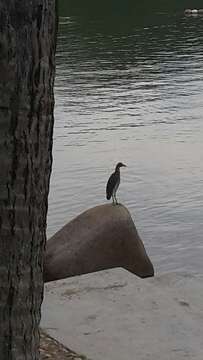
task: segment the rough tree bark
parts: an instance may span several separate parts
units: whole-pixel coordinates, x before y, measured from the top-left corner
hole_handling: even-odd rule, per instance
[[[0,0],[0,7],[0,360],[22,360],[39,359],[39,333],[40,309],[43,293],[43,280],[42,276],[43,260],[43,253],[46,237],[47,200],[49,188],[49,182],[52,160],[53,106],[54,108],[53,88],[55,65],[56,28],[57,28],[55,0]]]

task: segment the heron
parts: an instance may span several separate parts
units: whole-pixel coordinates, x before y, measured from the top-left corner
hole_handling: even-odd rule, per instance
[[[113,205],[117,205],[118,204],[116,196],[116,192],[119,186],[120,182],[120,168],[122,167],[126,167],[126,165],[121,162],[120,162],[116,164],[115,171],[114,171],[109,178],[106,187],[106,197],[109,201],[112,196],[113,204]]]

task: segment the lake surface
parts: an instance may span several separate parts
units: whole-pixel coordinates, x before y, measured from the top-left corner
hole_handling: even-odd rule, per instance
[[[55,233],[61,226],[87,208],[106,202],[105,195],[106,182],[118,161],[124,162],[128,167],[121,170],[121,182],[117,197],[130,211],[150,257],[157,272],[180,270],[203,272],[203,111],[203,47],[202,43],[203,25],[203,17],[185,17],[183,13],[156,12],[152,15],[125,14],[113,17],[102,17],[61,16],[58,35],[57,66],[55,86],[55,122],[53,155],[54,159],[49,200],[48,229],[48,237]]]

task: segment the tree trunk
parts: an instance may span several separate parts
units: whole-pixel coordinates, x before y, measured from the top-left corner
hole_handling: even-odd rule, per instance
[[[46,238],[46,226],[47,204],[52,157],[53,110],[54,106],[53,89],[55,66],[56,20],[55,0],[0,0],[0,7],[0,360],[22,360],[39,359],[39,332],[40,310],[43,294],[43,254]]]

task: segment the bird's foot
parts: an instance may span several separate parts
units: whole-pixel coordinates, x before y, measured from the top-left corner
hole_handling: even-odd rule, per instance
[[[112,205],[115,206],[120,205],[120,202],[119,204],[116,200],[116,202],[112,202]]]
[[[116,197],[115,200],[115,204],[118,205],[120,204],[118,202]]]

